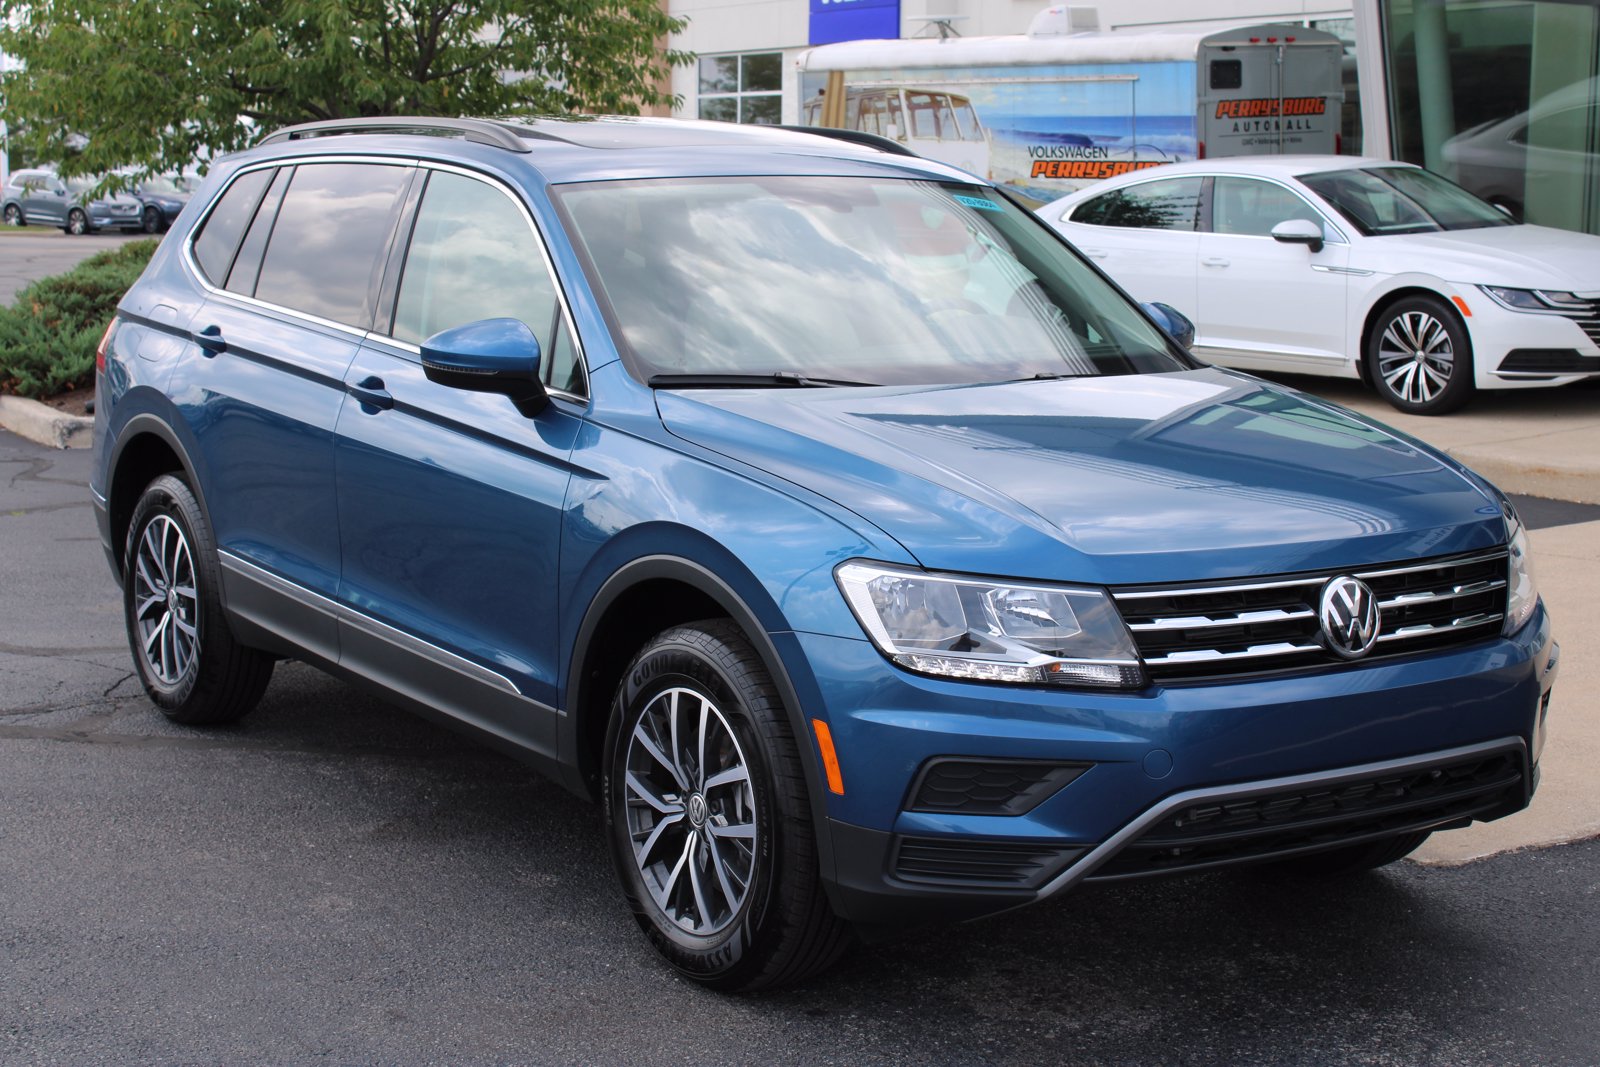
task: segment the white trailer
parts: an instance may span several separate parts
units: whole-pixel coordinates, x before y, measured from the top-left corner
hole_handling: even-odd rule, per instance
[[[1343,44],[1332,34],[1288,24],[1257,25],[1207,33],[1171,31],[1051,32],[1053,8],[1045,10],[1026,36],[856,41],[812,48],[796,56],[804,123],[873,132],[899,140],[917,153],[967,169],[1042,202],[1101,178],[1175,161],[1214,155],[1338,152]]]

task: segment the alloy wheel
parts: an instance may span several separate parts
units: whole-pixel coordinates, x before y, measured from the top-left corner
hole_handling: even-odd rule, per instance
[[[736,921],[750,892],[756,866],[758,840],[755,795],[745,754],[726,717],[705,695],[688,688],[670,688],[653,697],[638,717],[628,742],[624,782],[626,828],[642,884],[664,916],[682,930],[700,936],[712,936]]]
[[[134,607],[139,651],[151,675],[168,687],[177,685],[194,666],[199,647],[198,622],[199,610],[193,559],[187,538],[179,525],[166,515],[158,515],[149,522],[141,536],[132,574]]]
[[[22,225],[22,218],[20,209],[14,204],[5,206],[4,215],[4,221],[7,226],[18,226]]]
[[[75,210],[69,214],[68,221],[68,231],[74,235],[83,235],[87,230],[87,223],[86,218],[82,212]]]
[[[1378,370],[1388,388],[1401,399],[1411,404],[1428,404],[1445,391],[1455,367],[1455,351],[1449,332],[1442,321],[1425,311],[1410,310],[1392,318],[1381,335],[1378,348]]]

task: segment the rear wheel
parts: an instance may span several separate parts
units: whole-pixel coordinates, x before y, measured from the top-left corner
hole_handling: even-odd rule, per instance
[[[89,225],[86,213],[80,209],[75,208],[69,212],[65,227],[67,233],[73,235],[83,235],[88,233]]]
[[[220,578],[215,548],[207,522],[190,488],[176,476],[164,475],[151,482],[135,506],[125,547],[124,605],[126,629],[138,674],[148,696],[173,721],[193,725],[232,722],[254,708],[269,682],[275,660],[269,655],[236,642],[223,616],[220,599]]]
[[[1374,325],[1367,342],[1365,357],[1371,381],[1386,401],[1398,409],[1412,414],[1437,415],[1457,410],[1469,400],[1474,390],[1472,355],[1467,332],[1459,317],[1440,299],[1428,296],[1404,298],[1385,310]]]
[[[19,206],[15,204],[7,204],[4,209],[4,223],[8,226],[20,226],[25,225],[24,219],[21,210]]]
[[[161,229],[161,214],[154,206],[146,206],[143,211],[141,219],[141,230],[146,234],[157,234]]]
[[[1276,861],[1266,865],[1268,869],[1295,877],[1314,878],[1333,878],[1357,874],[1394,863],[1413,852],[1430,837],[1430,831],[1419,831],[1298,857]]]
[[[832,913],[821,884],[805,776],[787,715],[767,670],[737,627],[724,620],[710,620],[667,630],[649,642],[631,663],[614,700],[606,747],[605,807],[608,832],[622,887],[641,927],[658,951],[684,976],[709,987],[732,991],[767,988],[804,979],[834,962],[850,944],[850,928]]]

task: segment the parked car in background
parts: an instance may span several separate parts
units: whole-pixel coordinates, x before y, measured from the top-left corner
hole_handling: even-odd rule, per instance
[[[133,232],[143,228],[143,204],[133,197],[119,193],[95,197],[92,193],[101,180],[96,177],[80,177],[63,180],[51,170],[33,168],[14,171],[0,210],[7,225],[46,225],[59,227],[69,234],[79,235],[109,228]]]
[[[1137,299],[1169,302],[1196,324],[1195,353],[1220,365],[1249,369],[1363,378],[1400,411],[1443,415],[1465,404],[1475,390],[1554,386],[1600,375],[1600,237],[1521,223],[1445,179],[1409,164],[1363,158],[1307,156],[1198,161],[1110,180],[1037,209],[1046,221],[1090,256]]]
[[[141,228],[147,234],[164,233],[172,224],[189,201],[197,184],[197,180],[186,175],[161,175],[141,181],[130,190],[130,195],[142,203]]]
[[[1511,116],[1479,124],[1448,139],[1441,148],[1445,171],[1461,186],[1521,219],[1530,196],[1529,181],[1534,183],[1533,195],[1537,196],[1539,183],[1557,183],[1564,188],[1592,173],[1600,162],[1594,135],[1600,128],[1600,76],[1565,86],[1535,101],[1530,108]]]
[[[295,657],[486,738],[600,804],[622,896],[659,954],[690,979],[723,990],[777,986],[819,972],[859,934],[1001,912],[1080,885],[1263,862],[1321,880],[1398,861],[1431,833],[1520,811],[1533,796],[1559,658],[1515,510],[1491,484],[1423,445],[1297,392],[1198,362],[1054,233],[988,182],[856,131],[603,118],[518,122],[385,118],[294,126],[220,162],[108,324],[97,357],[92,506],[123,604],[132,662],[152,703],[184,725],[227,723],[252,710],[281,657]]]

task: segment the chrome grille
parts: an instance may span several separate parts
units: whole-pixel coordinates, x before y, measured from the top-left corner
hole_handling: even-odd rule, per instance
[[[1324,647],[1317,612],[1322,586],[1338,573],[1353,573],[1371,588],[1380,601],[1379,638],[1368,659],[1466,643],[1496,634],[1504,617],[1507,593],[1507,555],[1504,549],[1350,572],[1328,572],[1156,588],[1122,588],[1113,595],[1153,679],[1196,678],[1347,662]]]
[[[1585,300],[1587,306],[1583,309],[1564,310],[1563,314],[1577,323],[1590,340],[1600,346],[1600,299]]]

